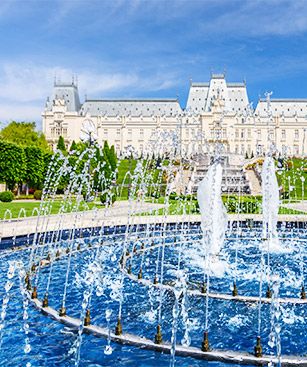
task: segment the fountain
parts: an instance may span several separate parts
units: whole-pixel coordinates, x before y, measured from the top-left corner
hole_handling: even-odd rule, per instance
[[[193,159],[184,159],[178,155],[178,139],[175,133],[158,133],[146,153],[132,166],[133,154],[129,153],[129,168],[117,190],[117,195],[128,195],[128,200],[112,203],[115,176],[111,177],[101,162],[95,162],[99,148],[92,140],[71,168],[70,158],[59,153],[53,159],[47,176],[41,204],[34,221],[22,211],[16,221],[8,211],[2,223],[1,253],[2,299],[0,326],[0,363],[11,359],[15,365],[42,366],[48,357],[48,366],[127,365],[140,365],[146,359],[146,366],[178,366],[196,363],[200,366],[208,361],[252,365],[307,365],[304,330],[307,303],[304,285],[305,277],[306,233],[304,216],[279,217],[280,204],[279,183],[287,173],[278,167],[276,158],[269,154],[263,160],[261,169],[262,187],[262,202],[244,207],[246,196],[240,195],[235,199],[232,192],[223,192],[223,161],[215,155],[205,176],[198,186],[197,194],[193,193],[194,172]],[[51,210],[57,201],[56,193],[61,182],[66,177],[68,184],[57,215],[51,215]],[[102,205],[97,203],[101,192],[105,199]],[[29,223],[25,227],[15,223]],[[244,192],[237,186],[236,192]],[[92,203],[92,209],[85,209]],[[10,347],[16,345],[16,352]]]

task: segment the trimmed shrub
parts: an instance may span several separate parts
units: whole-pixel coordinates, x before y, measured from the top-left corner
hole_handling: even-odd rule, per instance
[[[111,193],[111,194],[108,192],[106,192],[100,195],[100,200],[102,204],[112,204],[116,201],[116,197],[115,193]]]
[[[290,195],[288,191],[282,191],[280,195],[280,198],[283,200],[288,200],[290,197]]]
[[[14,198],[14,194],[10,191],[5,191],[0,193],[0,201],[3,202],[11,202]]]
[[[37,200],[41,200],[42,196],[42,190],[36,190],[34,193],[34,199]]]

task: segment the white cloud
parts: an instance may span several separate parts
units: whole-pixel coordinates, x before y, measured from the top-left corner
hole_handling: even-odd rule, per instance
[[[0,81],[1,85],[0,92],[0,121],[19,120],[33,120],[40,121],[40,115],[43,109],[46,98],[51,95],[55,76],[63,82],[71,82],[73,73],[71,69],[60,67],[53,67],[37,66],[33,64],[20,64],[8,63],[0,67]],[[124,73],[118,72],[100,73],[87,70],[80,70],[74,74],[78,76],[79,86],[79,91],[81,99],[84,93],[97,98],[111,94],[115,94],[119,97],[133,94],[137,94],[141,95],[145,91],[157,91],[169,88],[177,84],[176,75],[168,76],[164,74],[158,75],[150,75],[142,76],[142,72],[136,73]]]
[[[23,104],[16,102],[9,102],[5,103],[0,103],[0,129],[4,126],[1,124],[5,124],[11,121],[36,121],[38,129],[41,125],[41,120],[40,116],[42,111],[42,107],[36,104],[32,103]]]

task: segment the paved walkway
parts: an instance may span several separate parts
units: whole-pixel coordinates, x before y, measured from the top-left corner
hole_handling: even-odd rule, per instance
[[[153,211],[162,208],[164,204],[159,204],[132,202],[131,207],[126,200],[121,202],[117,202],[109,209],[91,210],[91,211],[71,213],[59,215],[53,215],[41,217],[31,217],[20,219],[13,219],[10,221],[0,221],[0,238],[15,236],[20,235],[25,235],[37,232],[52,231],[62,229],[83,228],[122,225],[133,224],[166,223],[189,222],[200,222],[200,215],[170,215],[166,216],[158,215],[145,215]],[[247,219],[252,219],[256,221],[262,221],[262,215],[258,214],[247,214],[241,215],[236,214],[227,216],[230,221],[243,221]],[[307,222],[307,215],[279,215],[279,221]]]
[[[31,233],[57,230],[61,228],[66,229],[88,227],[100,227],[103,225],[116,225],[127,224],[128,218],[128,214],[133,214],[132,218],[143,218],[137,214],[147,213],[164,207],[163,204],[132,202],[130,206],[128,201],[117,201],[111,208],[70,213],[37,217],[30,217],[17,219],[13,219],[9,221],[0,221],[0,238],[21,235],[26,235]]]
[[[282,204],[281,206],[284,207],[291,209],[300,211],[306,213],[307,213],[307,200],[302,200],[304,201],[300,201],[295,203]]]

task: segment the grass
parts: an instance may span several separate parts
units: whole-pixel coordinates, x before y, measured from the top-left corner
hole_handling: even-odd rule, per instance
[[[40,201],[22,202],[16,201],[12,201],[14,202],[6,203],[0,202],[0,219],[4,219],[6,211],[10,211],[12,214],[12,218],[24,217],[24,216],[28,217],[33,215],[35,216],[37,215],[37,211],[40,207]],[[80,211],[91,209],[96,206],[101,208],[103,207],[100,202],[96,203],[89,203],[81,202],[79,208]],[[52,205],[51,209],[50,214],[57,214],[62,206],[63,202],[62,200],[55,200]],[[73,210],[73,206],[76,202],[72,202],[69,208],[67,206],[65,212],[69,213]],[[9,215],[7,214],[5,219],[9,219]]]
[[[294,158],[289,161],[292,166],[292,169],[285,169],[278,171],[277,176],[279,185],[283,187],[285,192],[289,192],[289,197],[281,202],[285,204],[297,202],[303,199],[307,199],[307,159],[302,159]],[[261,205],[262,199],[260,195],[256,197],[251,195],[241,196],[240,201],[236,195],[223,195],[223,201],[227,209],[228,213],[236,213],[239,205],[242,213],[257,214],[261,213]],[[133,159],[131,160],[125,159],[120,162],[118,167],[117,188],[118,186],[117,201],[127,200],[128,196],[128,188],[131,183],[131,179],[127,172],[133,173],[137,164],[137,160]],[[38,210],[40,206],[40,201],[19,202],[16,200],[10,203],[4,203],[0,202],[0,218],[4,218],[6,210],[10,210],[13,218],[26,215],[26,216],[37,215],[35,208]],[[185,209],[187,214],[196,214],[199,212],[197,202],[194,198],[187,200],[182,198],[178,200],[169,199],[169,214],[180,215],[184,214]],[[161,181],[160,172],[155,166],[147,170],[152,176],[154,183]],[[57,199],[53,203],[50,214],[57,214],[63,204],[61,200]],[[281,205],[279,212],[281,214],[304,214],[297,210],[287,208]],[[81,203],[79,211],[93,208],[95,203]],[[146,201],[157,203],[164,204],[165,197],[161,197],[157,199],[149,199]],[[70,207],[66,208],[65,212],[72,212],[74,203],[71,203]],[[164,214],[165,209],[162,208],[157,210],[158,215]],[[102,207],[101,203],[96,203],[97,207]],[[166,160],[163,164],[168,164]],[[146,160],[143,165],[146,165]],[[19,212],[23,209],[25,211]]]
[[[223,196],[222,198],[228,214],[234,214],[238,213],[238,208],[242,209],[241,210],[240,214],[261,214],[262,212],[261,206],[262,202],[262,196],[253,196],[251,195],[241,196],[239,201],[238,196],[233,195],[231,196]],[[169,199],[169,206],[167,214],[171,215],[194,214],[200,214],[197,202],[195,199],[189,200],[173,200]],[[279,208],[279,214],[290,214],[294,215],[299,214],[305,214],[304,212],[297,210],[288,208],[281,205]],[[161,204],[165,204],[165,197],[161,197],[153,200],[148,200],[148,202],[152,202]],[[158,208],[155,213],[157,215],[161,215],[165,214],[165,208]],[[184,211],[184,205],[185,207],[185,213]],[[150,213],[146,213],[147,216]]]
[[[131,177],[133,174],[136,167],[138,161],[134,159],[128,160],[130,159],[124,159],[120,161],[118,168],[118,173],[116,183],[117,181],[117,196],[128,199],[128,189],[131,185],[132,180]],[[152,183],[161,183],[162,178],[161,177],[161,171],[155,167],[156,162],[154,161],[142,160],[143,166],[146,171],[146,175],[147,174],[152,176]],[[164,160],[162,164],[164,165],[168,164],[168,161]]]
[[[285,199],[292,200],[298,200],[307,199],[307,159],[294,158],[287,161],[292,167],[289,169],[279,170],[277,173],[277,177],[279,185],[283,187],[283,189],[287,196]]]

